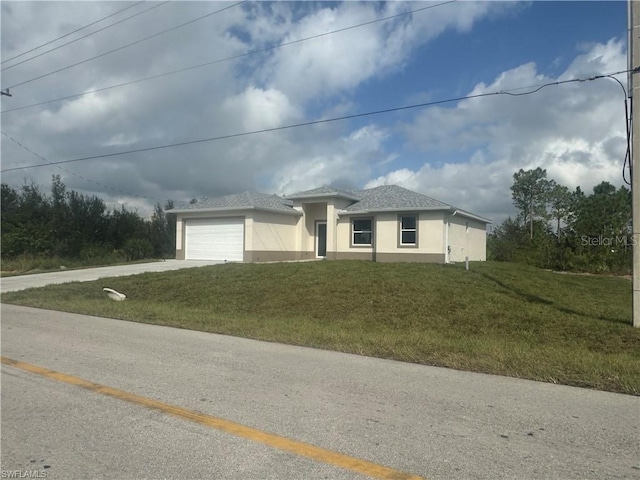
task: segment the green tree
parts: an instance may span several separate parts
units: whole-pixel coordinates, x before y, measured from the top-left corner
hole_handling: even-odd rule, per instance
[[[88,196],[75,191],[70,191],[68,197],[68,206],[70,218],[71,219],[67,233],[69,237],[69,253],[73,256],[79,256],[81,252],[85,247],[103,245],[105,241],[108,221],[106,213],[106,206],[103,200],[96,196]]]
[[[127,240],[137,238],[147,238],[148,232],[146,222],[141,218],[137,212],[127,211],[123,205],[120,210],[114,209],[109,216],[108,221],[106,237],[111,245],[117,249],[122,249],[127,241]]]
[[[494,228],[493,232],[487,237],[487,256],[489,260],[503,261],[508,262],[517,262],[522,260],[521,253],[526,243],[528,235],[525,227],[515,220],[509,217],[500,225]]]
[[[170,213],[166,213],[166,226],[168,234],[168,249],[166,253],[172,257],[176,256],[175,255],[176,245],[176,214]],[[169,199],[165,205],[165,212],[174,208],[175,206],[173,200]]]
[[[36,184],[32,182],[31,184],[24,184],[21,189],[19,202],[19,206],[15,220],[19,230],[22,246],[20,253],[26,253],[36,255],[41,253],[45,254],[50,254],[52,245],[50,231],[48,227],[48,223],[50,216],[50,204],[47,198]]]
[[[534,224],[535,220],[547,220],[547,208],[548,198],[552,185],[548,179],[546,170],[539,167],[534,170],[526,170],[520,169],[513,177],[513,183],[511,188],[513,204],[520,210],[520,217],[525,225],[529,224],[530,237],[532,240],[534,232]]]
[[[59,175],[52,176],[51,197],[51,213],[49,227],[53,243],[53,254],[64,256],[69,254],[69,232],[70,222],[72,218],[69,208],[66,188]]]
[[[23,247],[21,226],[19,220],[19,213],[21,205],[21,201],[20,192],[8,185],[3,183],[1,186],[0,211],[1,218],[2,254],[3,257],[12,257],[18,255],[22,252]]]
[[[102,257],[108,261],[116,260],[119,254],[131,258],[144,258],[153,254],[150,237],[157,226],[158,250],[169,251],[174,249],[170,242],[175,241],[175,219],[169,219],[159,205],[151,222],[147,222],[136,213],[123,208],[108,213],[104,201],[95,195],[86,195],[66,188],[60,177],[56,174],[52,179],[50,196],[43,194],[38,186],[32,182],[17,189],[3,183],[1,189],[1,237],[3,258],[10,258],[25,254],[31,254],[35,256],[91,259]]]
[[[571,227],[575,236],[576,250],[582,258],[582,263],[589,265],[596,271],[628,271],[631,267],[631,260],[632,250],[630,238],[631,228],[631,192],[624,186],[617,189],[606,181],[595,186],[591,195],[585,196],[580,190],[574,196],[575,211],[571,219]]]
[[[592,195],[586,196],[582,194],[576,195],[576,209],[572,224],[575,231],[579,233],[594,236],[604,236],[611,237],[628,235],[630,230],[631,214],[631,192],[624,186],[617,189],[608,182],[603,182],[594,187]]]
[[[552,180],[550,181],[551,187],[548,194],[549,201],[549,205],[551,212],[551,217],[557,221],[556,228],[557,242],[561,241],[562,228],[561,226],[563,221],[567,224],[572,208],[572,197],[571,193],[567,187],[556,183]]]
[[[172,215],[166,215],[165,210],[173,209],[173,203],[170,199],[163,209],[159,202],[155,205],[149,226],[149,238],[153,248],[154,256],[161,257],[174,254],[175,250],[175,217]]]

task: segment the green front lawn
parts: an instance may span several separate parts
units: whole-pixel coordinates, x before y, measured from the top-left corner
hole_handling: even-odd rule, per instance
[[[522,265],[502,263],[472,263],[470,272],[459,265],[391,264],[351,261],[323,261],[303,263],[260,264],[228,264],[161,273],[152,273],[92,282],[50,286],[43,289],[3,294],[2,302],[102,316],[361,354],[411,362],[553,382],[640,395],[640,330],[631,326],[631,282],[621,278],[557,274]],[[129,296],[125,302],[112,302],[101,289],[105,285]]]

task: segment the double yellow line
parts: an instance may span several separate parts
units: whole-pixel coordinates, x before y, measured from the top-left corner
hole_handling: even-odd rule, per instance
[[[84,388],[93,392],[119,399],[212,428],[275,448],[331,465],[382,480],[424,480],[422,477],[399,471],[364,460],[349,456],[333,451],[266,432],[223,419],[189,410],[179,407],[85,380],[81,378],[54,371],[27,363],[14,360],[4,357],[0,357],[2,363],[18,369],[64,383]]]

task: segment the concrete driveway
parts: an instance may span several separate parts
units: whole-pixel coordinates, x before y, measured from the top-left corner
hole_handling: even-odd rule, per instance
[[[222,263],[221,261],[167,260],[156,262],[135,264],[62,271],[2,278],[0,282],[0,292],[4,293],[55,284],[74,282],[94,281],[103,278],[132,275],[149,272],[159,272],[212,265]]]

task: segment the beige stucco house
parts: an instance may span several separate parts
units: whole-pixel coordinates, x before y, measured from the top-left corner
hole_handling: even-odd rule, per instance
[[[176,208],[167,212],[176,214],[176,259],[252,262],[317,259],[355,259],[388,262],[434,262],[438,263],[461,262],[467,257],[472,261],[486,261],[486,227],[490,220],[423,195],[397,186],[390,185],[355,191],[345,191],[325,186],[284,197],[252,192],[247,192],[197,201],[184,208]]]

